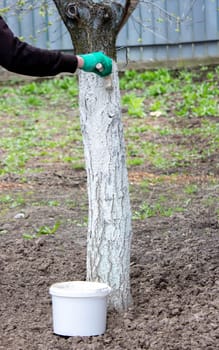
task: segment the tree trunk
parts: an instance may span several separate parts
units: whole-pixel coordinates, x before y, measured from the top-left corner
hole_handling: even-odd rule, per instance
[[[112,288],[112,293],[109,299],[109,306],[118,310],[126,310],[131,302],[129,269],[130,269],[131,224],[131,214],[129,196],[127,171],[125,161],[125,151],[121,116],[119,82],[117,66],[114,61],[112,77],[103,79],[92,73],[79,72],[79,93],[81,126],[83,137],[88,183],[89,213],[87,252],[87,280],[107,282]],[[115,60],[116,56],[116,37],[120,29],[136,5],[136,0],[127,1],[125,7],[113,1],[103,1],[79,0],[72,1],[66,0],[54,0],[61,16],[69,31],[77,54],[95,51],[103,51]],[[109,78],[111,87],[109,88]]]
[[[90,0],[74,0],[76,1],[68,0],[54,0],[61,17],[68,29],[72,39],[76,53],[84,53],[98,51],[104,51],[106,54],[115,59],[116,55],[116,39],[124,13],[124,8],[119,3],[111,1],[111,2],[98,1],[94,2]]]
[[[128,181],[125,160],[125,151],[121,118],[119,83],[116,63],[114,65],[112,79],[112,89],[107,88],[108,78],[102,79],[93,74],[87,74],[83,72],[79,73],[80,95],[80,113],[88,180],[89,212],[89,217],[87,255],[87,280],[100,281],[107,283],[111,286],[113,291],[110,298],[110,305],[118,310],[126,309],[130,303],[130,286],[129,277],[130,255],[131,233],[131,213],[129,199]]]

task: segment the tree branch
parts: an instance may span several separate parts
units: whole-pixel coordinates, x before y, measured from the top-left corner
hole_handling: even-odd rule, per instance
[[[140,1],[138,0],[126,0],[126,3],[124,9],[124,13],[121,20],[119,27],[119,31],[118,29],[119,32],[121,29],[127,21],[131,15],[132,13],[136,8]]]

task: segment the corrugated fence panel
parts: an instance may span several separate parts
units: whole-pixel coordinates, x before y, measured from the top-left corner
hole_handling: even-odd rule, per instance
[[[157,61],[180,60],[198,58],[219,57],[219,0],[143,0],[138,6],[129,20],[119,34],[117,41],[118,62],[135,61]],[[42,48],[46,48],[62,50],[72,50],[72,42],[66,28],[62,22],[55,7],[52,0],[44,1],[44,7],[39,0],[29,0],[24,7],[18,9],[14,4],[16,0],[3,0],[1,7],[9,6],[10,10],[6,17],[8,23],[13,30],[17,35],[22,37],[28,42]]]

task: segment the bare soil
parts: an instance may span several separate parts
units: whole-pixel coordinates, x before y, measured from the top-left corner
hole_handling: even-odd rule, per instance
[[[24,218],[15,218],[18,213],[17,208],[11,208],[4,216],[4,221],[1,225],[0,250],[0,318],[1,350],[17,350],[124,349],[169,349],[217,350],[219,341],[219,226],[217,217],[200,205],[204,197],[208,197],[211,191],[208,182],[199,177],[200,192],[192,199],[193,203],[188,211],[168,217],[153,217],[146,220],[137,220],[133,222],[133,236],[131,266],[131,277],[133,305],[124,315],[112,311],[108,312],[107,330],[104,335],[96,337],[75,337],[65,338],[54,335],[52,329],[51,301],[48,291],[51,284],[58,281],[73,280],[84,280],[86,275],[85,269],[86,261],[86,227],[78,224],[78,219],[86,215],[86,176],[84,172],[76,172],[61,166],[51,170],[48,165],[48,171],[30,178],[26,184],[22,184],[15,178],[6,179],[0,184],[4,193],[25,194],[29,202],[22,211]],[[25,240],[22,234],[42,225],[52,224],[58,219],[62,220],[63,224],[55,235],[47,235],[31,240]],[[173,187],[176,196],[185,180],[174,183],[169,182],[167,176],[167,182],[154,189],[154,195],[167,192]],[[130,181],[135,188],[132,194],[133,207],[146,196],[133,181],[143,173],[132,173]],[[56,207],[38,205],[42,200],[53,199],[63,203],[68,198],[79,204],[66,210],[66,205]],[[214,196],[219,186],[214,186]]]

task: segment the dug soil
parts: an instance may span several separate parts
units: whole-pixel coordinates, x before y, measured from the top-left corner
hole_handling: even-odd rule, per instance
[[[207,176],[183,177],[172,180],[167,176],[161,184],[154,186],[149,195],[140,189],[138,182],[140,177],[148,175],[142,172],[132,172],[129,177],[133,188],[131,193],[133,209],[147,197],[174,191],[176,197],[181,194],[181,187],[193,179],[199,186],[199,191],[190,201],[185,211],[168,216],[158,216],[133,221],[133,237],[131,257],[131,281],[133,304],[126,313],[120,314],[114,311],[108,311],[107,329],[105,334],[97,337],[61,337],[53,334],[52,324],[51,301],[49,290],[50,285],[57,281],[82,280],[86,279],[86,225],[83,220],[87,213],[86,186],[86,173],[75,171],[61,165],[51,169],[48,164],[47,172],[32,176],[23,185],[17,177],[5,177],[1,183],[1,192],[15,197],[22,193],[26,200],[21,211],[15,206],[2,213],[1,221],[0,254],[0,350],[67,350],[92,349],[99,350],[106,349],[195,350],[217,350],[219,342],[219,230],[218,217],[213,214],[213,208],[206,209],[202,204],[210,197],[218,195],[218,185]],[[35,228],[43,225],[51,227],[59,220],[63,222],[55,234],[43,235],[37,238],[25,239],[24,234],[33,233]],[[57,201],[59,205],[48,205],[49,201]],[[65,206],[68,198],[69,205]]]

